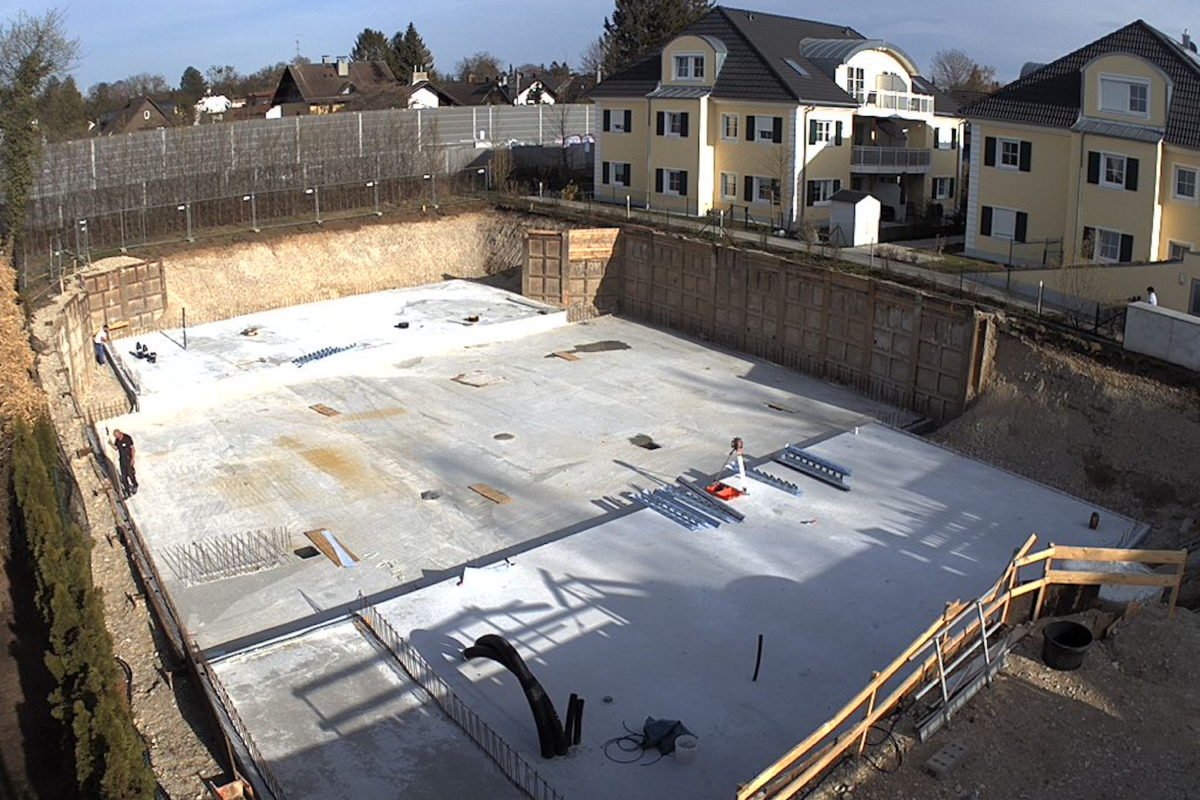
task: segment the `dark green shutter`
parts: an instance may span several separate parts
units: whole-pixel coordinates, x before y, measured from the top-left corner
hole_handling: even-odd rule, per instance
[[[773,143],[782,143],[783,117],[773,117]]]
[[[663,182],[664,180],[663,169],[660,168],[655,170],[655,192],[661,194],[663,191]]]
[[[1127,158],[1125,170],[1125,189],[1129,191],[1137,191],[1138,185],[1139,160],[1135,158]]]
[[[1100,174],[1100,164],[1101,158],[1100,153],[1093,151],[1088,151],[1087,180],[1088,184],[1099,184]]]
[[[627,109],[623,111],[624,123],[624,132],[629,133],[632,129],[632,110]]]
[[[992,236],[993,207],[988,206],[983,206],[981,216],[980,235],[987,236]]]
[[[602,184],[606,185],[610,183],[611,166],[609,161],[602,161]]]
[[[665,131],[665,113],[659,110],[656,117],[657,121],[656,126],[658,136],[663,136]]]
[[[950,178],[949,181],[948,198],[955,198],[955,186],[956,178]]]
[[[808,144],[815,145],[817,141],[817,120],[810,120],[809,125],[809,131]]]
[[[816,181],[808,181],[806,185],[806,206],[813,206],[815,201],[816,189]]]
[[[609,133],[611,125],[611,113],[609,109],[604,109],[603,113],[602,130]]]
[[[747,115],[746,120],[746,141],[754,141],[755,135],[755,125],[756,117],[753,115]]]
[[[679,194],[685,196],[688,194],[688,175],[687,171],[680,171],[679,174],[680,178],[679,183]]]
[[[933,131],[933,148],[938,150],[940,143],[940,129],[934,126]]]
[[[1021,141],[1019,148],[1019,170],[1023,172],[1031,172],[1031,163],[1032,143],[1027,141]]]
[[[958,132],[957,128],[951,128],[951,138],[950,140],[951,148],[953,150],[958,148]]]
[[[840,179],[834,179],[833,181],[832,194],[836,194],[841,188],[841,183]]]
[[[744,181],[744,200],[749,203],[753,201],[753,176],[745,176]]]
[[[839,120],[836,122],[835,129],[835,145],[840,147],[843,143],[843,122]]]
[[[1133,247],[1133,236],[1128,234],[1122,234],[1120,238],[1120,244],[1119,261],[1122,263],[1127,263],[1132,261]]]
[[[997,139],[994,137],[985,137],[985,143],[984,162],[985,166],[996,166],[996,161]]]
[[[680,136],[687,138],[689,131],[689,116],[688,112],[681,112],[680,117]]]
[[[1022,243],[1026,242],[1028,221],[1028,214],[1025,212],[1016,212],[1015,218],[1014,239],[1017,242]]]

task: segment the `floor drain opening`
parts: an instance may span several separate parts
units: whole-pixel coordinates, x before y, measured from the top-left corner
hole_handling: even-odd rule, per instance
[[[655,450],[659,449],[663,446],[656,442],[649,436],[643,434],[639,434],[630,438],[630,443],[647,450]]]
[[[500,441],[507,441],[511,440],[515,438],[513,434],[505,432],[501,432],[493,435],[493,439]]]
[[[302,559],[309,559],[319,555],[319,551],[314,546],[304,546],[293,551],[295,555]]]

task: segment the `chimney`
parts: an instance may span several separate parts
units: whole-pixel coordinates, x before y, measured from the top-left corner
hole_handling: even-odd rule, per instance
[[[413,70],[411,80],[411,86],[428,80],[428,72],[424,70],[424,65],[417,65]]]
[[[322,55],[321,60],[322,65],[330,65],[334,63],[334,61],[332,57],[328,55]]]
[[[349,76],[349,61],[347,57],[337,57],[337,75],[344,78]]]
[[[473,85],[476,81],[476,75],[472,72],[468,72],[466,76],[466,82]]]
[[[1193,53],[1197,53],[1197,46],[1190,36],[1188,29],[1185,28],[1181,37],[1181,41],[1185,49]]]

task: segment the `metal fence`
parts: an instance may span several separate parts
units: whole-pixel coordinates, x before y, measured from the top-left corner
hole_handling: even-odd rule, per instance
[[[357,614],[363,623],[393,654],[411,678],[430,694],[447,715],[467,734],[519,789],[535,800],[562,800],[562,796],[550,786],[530,764],[462,701],[419,653],[383,618],[375,607],[364,604]]]
[[[590,150],[596,113],[590,105],[534,106],[371,111],[166,129],[56,144],[47,147],[30,201],[22,253],[22,288],[40,279],[54,279],[74,263],[86,263],[98,252],[119,252],[149,244],[195,239],[202,230],[258,230],[268,226],[322,221],[345,215],[381,213],[388,208],[441,203],[460,190],[486,186],[487,149],[525,145]]]

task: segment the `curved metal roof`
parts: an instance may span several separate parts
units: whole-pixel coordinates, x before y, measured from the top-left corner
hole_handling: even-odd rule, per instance
[[[911,75],[919,74],[919,69],[914,60],[898,47],[880,39],[805,39],[800,42],[799,53],[815,63],[834,66],[844,63],[858,53],[867,50],[882,50],[897,58]]]

